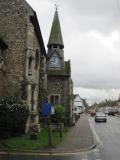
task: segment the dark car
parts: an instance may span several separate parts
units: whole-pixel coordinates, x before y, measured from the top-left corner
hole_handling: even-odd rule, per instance
[[[90,115],[93,116],[97,115],[96,114],[96,112],[95,111],[91,111]]]
[[[97,112],[95,118],[95,122],[107,122],[107,118],[105,113],[101,112]]]
[[[117,111],[119,110],[112,108],[108,110],[108,115],[112,115],[113,116],[119,112]]]

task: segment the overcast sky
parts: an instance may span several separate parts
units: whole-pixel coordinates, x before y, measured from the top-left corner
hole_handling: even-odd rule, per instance
[[[65,48],[64,49],[65,60],[71,59],[72,69],[72,77],[74,84],[74,93],[79,93],[81,97],[87,98],[89,102],[101,101],[107,98],[112,99],[117,99],[120,91],[120,0],[58,0],[27,0],[28,2],[33,8],[37,13],[45,45],[46,46],[47,44],[53,19],[55,9],[54,4],[57,3],[58,7],[60,21]]]

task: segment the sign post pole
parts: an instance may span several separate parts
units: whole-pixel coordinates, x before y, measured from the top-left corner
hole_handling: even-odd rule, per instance
[[[52,137],[51,132],[51,117],[49,115],[48,122],[48,134],[49,146],[53,145],[52,144],[52,139],[51,135]]]

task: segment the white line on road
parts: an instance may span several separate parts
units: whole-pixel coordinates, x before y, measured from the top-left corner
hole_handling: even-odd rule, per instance
[[[103,149],[103,144],[95,130],[95,128],[94,128],[92,123],[91,123],[89,118],[89,123],[92,131],[93,133],[94,139],[96,140],[97,144],[99,144]]]

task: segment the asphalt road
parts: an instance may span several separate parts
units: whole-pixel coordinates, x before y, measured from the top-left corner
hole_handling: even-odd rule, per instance
[[[92,125],[93,124],[98,135],[101,141],[101,146],[99,150],[101,156],[103,160],[120,160],[120,118],[118,117],[110,116],[106,117],[108,118],[108,122],[106,123],[94,123],[93,119],[92,121]]]
[[[4,156],[0,157],[0,160],[120,160],[120,118],[109,116],[108,119],[107,123],[96,123],[94,122],[94,118],[90,118],[90,122],[93,127],[92,127],[95,131],[97,134],[95,135],[98,135],[97,138],[98,139],[100,143],[97,148],[96,148],[91,151],[80,153],[73,154],[69,155],[62,155],[46,156],[42,156],[36,155],[32,156],[26,155],[28,156],[16,155],[12,155]]]

